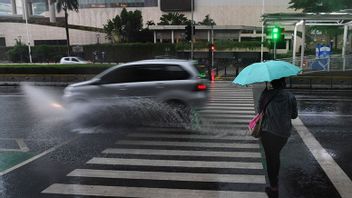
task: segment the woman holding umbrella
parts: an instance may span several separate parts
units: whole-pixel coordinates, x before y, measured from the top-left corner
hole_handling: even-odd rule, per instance
[[[298,116],[297,107],[295,96],[284,89],[286,86],[285,77],[297,75],[302,70],[297,67],[289,63],[282,61],[269,61],[267,62],[255,63],[247,67],[238,75],[234,81],[235,84],[245,85],[262,82],[271,82],[272,89],[265,88],[261,96],[259,102],[259,112],[264,112],[264,115],[261,127],[261,141],[265,152],[267,168],[267,172],[270,184],[270,187],[266,187],[265,190],[269,198],[277,198],[279,195],[278,178],[280,167],[280,151],[287,142],[292,126],[291,119],[294,119]]]
[[[285,80],[286,79],[282,78],[277,80],[273,80],[271,83],[273,90],[265,89],[262,94],[259,103],[259,112],[261,112],[266,104],[267,104],[264,114],[264,119],[262,125],[261,140],[264,150],[266,158],[267,172],[270,184],[270,187],[266,187],[265,191],[270,198],[278,198],[278,180],[280,165],[280,152],[284,145],[286,144],[292,128],[291,119],[295,119],[298,116],[296,100],[294,95],[284,89],[286,86]]]

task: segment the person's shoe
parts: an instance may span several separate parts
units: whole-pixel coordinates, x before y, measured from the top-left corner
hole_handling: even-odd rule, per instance
[[[269,198],[278,198],[279,197],[278,190],[274,191],[269,187],[267,187],[266,186],[265,191]]]

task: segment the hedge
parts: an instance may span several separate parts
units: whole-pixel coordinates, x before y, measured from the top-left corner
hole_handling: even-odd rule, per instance
[[[24,65],[0,65],[0,74],[96,74],[100,73],[110,67],[115,65],[108,64],[100,65],[62,65],[46,64],[28,65],[22,64]]]

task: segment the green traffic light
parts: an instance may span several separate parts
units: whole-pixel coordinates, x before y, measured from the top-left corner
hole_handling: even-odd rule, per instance
[[[274,27],[272,30],[272,39],[276,41],[279,40],[280,36],[281,32],[280,34],[280,29],[278,27]]]

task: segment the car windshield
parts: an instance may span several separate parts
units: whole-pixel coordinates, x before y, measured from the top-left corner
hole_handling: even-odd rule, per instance
[[[75,58],[80,61],[87,61],[83,59],[84,58],[78,57],[72,57]]]

